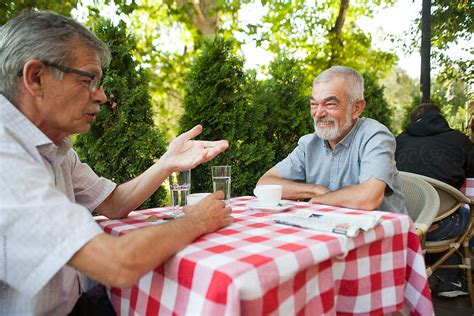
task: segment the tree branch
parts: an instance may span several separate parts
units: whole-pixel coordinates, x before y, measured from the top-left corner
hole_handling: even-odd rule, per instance
[[[334,26],[330,31],[336,34],[337,38],[340,34],[344,25],[347,12],[349,5],[350,0],[341,0],[341,3],[338,16],[336,20],[336,22]]]

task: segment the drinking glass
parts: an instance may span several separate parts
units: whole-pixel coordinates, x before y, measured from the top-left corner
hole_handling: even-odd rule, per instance
[[[169,177],[169,182],[171,194],[171,200],[172,208],[176,211],[181,211],[182,207],[186,205],[187,196],[191,190],[191,171],[189,170],[185,170],[177,172],[173,172]]]
[[[227,165],[222,166],[212,166],[212,170],[213,192],[220,191],[224,191],[224,201],[230,199],[231,195],[231,166]]]

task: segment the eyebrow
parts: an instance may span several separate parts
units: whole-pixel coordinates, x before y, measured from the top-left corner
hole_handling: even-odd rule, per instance
[[[325,103],[326,102],[330,101],[334,101],[338,102],[340,101],[338,97],[334,96],[331,96],[324,98]]]
[[[340,102],[339,98],[336,96],[331,96],[324,98],[323,101],[326,102],[333,101]],[[309,96],[309,101],[316,101],[314,97],[312,95],[310,98]]]

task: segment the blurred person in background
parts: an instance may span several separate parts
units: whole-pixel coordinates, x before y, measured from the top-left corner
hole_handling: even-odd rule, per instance
[[[397,137],[397,147],[395,157],[398,170],[410,172],[430,177],[442,181],[460,190],[466,178],[474,176],[474,155],[473,146],[468,137],[460,132],[452,129],[442,115],[438,106],[431,103],[425,103],[416,107],[410,114],[410,122],[405,131]],[[470,217],[469,209],[462,207],[448,217],[432,224],[428,231],[426,241],[435,241],[444,240],[456,237],[465,232],[469,223]],[[466,285],[466,281],[458,270],[448,269],[438,269],[430,278],[430,285],[433,291],[440,296],[451,297],[468,294]],[[455,254],[450,258],[448,263],[456,264],[461,262],[461,255]],[[427,263],[431,261],[437,256],[426,256]]]

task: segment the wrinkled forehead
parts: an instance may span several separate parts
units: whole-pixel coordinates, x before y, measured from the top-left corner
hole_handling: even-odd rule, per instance
[[[71,66],[92,65],[97,65],[100,69],[101,63],[99,52],[93,48],[83,42],[79,41],[73,41],[71,45],[70,53],[67,59],[68,64]]]
[[[344,78],[339,77],[335,77],[327,81],[317,83],[313,85],[312,90],[312,99],[319,101],[328,100],[332,100],[336,99],[340,101],[346,100],[348,96],[347,89],[347,84]]]

